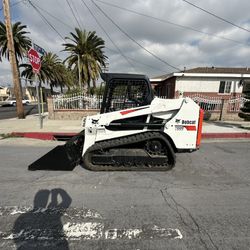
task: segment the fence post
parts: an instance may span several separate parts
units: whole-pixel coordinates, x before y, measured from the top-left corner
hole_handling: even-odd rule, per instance
[[[226,114],[227,114],[228,106],[229,103],[227,99],[222,99],[221,109],[220,113],[220,117],[219,119],[220,121],[225,120]]]
[[[48,97],[47,99],[48,113],[48,118],[50,119],[54,119],[54,111],[53,102],[53,98],[52,97]]]

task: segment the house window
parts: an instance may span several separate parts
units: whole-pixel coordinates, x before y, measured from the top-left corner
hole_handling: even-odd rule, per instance
[[[219,92],[220,93],[229,93],[231,92],[231,88],[232,82],[230,81],[220,81]]]

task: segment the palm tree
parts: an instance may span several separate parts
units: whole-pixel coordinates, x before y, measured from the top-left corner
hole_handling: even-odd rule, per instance
[[[39,87],[41,87],[41,83],[45,83],[46,82],[50,84],[51,94],[53,94],[53,87],[56,86],[61,86],[64,84],[63,81],[63,71],[62,69],[63,65],[61,61],[57,55],[51,52],[47,52],[41,59],[42,59],[41,67],[40,71],[38,75]],[[35,75],[30,64],[21,64],[20,67],[25,69],[22,71],[21,76],[27,79],[32,82],[34,81],[35,77]]]
[[[20,79],[20,74],[18,66],[19,64],[19,60],[23,58],[24,55],[26,55],[28,50],[31,46],[31,41],[26,35],[30,32],[28,32],[24,30],[28,27],[26,25],[22,25],[21,22],[17,22],[12,25],[12,30],[14,46],[16,61],[18,71],[18,75],[16,79],[17,82],[20,87],[20,96],[22,96],[22,89]],[[2,22],[0,20],[0,61],[2,61],[2,57],[9,59],[8,41],[7,36],[6,25]],[[18,118],[25,118],[23,106],[22,102],[17,102],[17,106]]]
[[[90,83],[92,79],[94,85],[97,78],[98,78],[101,71],[101,66],[105,67],[105,61],[107,57],[104,54],[103,50],[105,46],[103,45],[105,44],[104,40],[96,35],[96,32],[88,32],[85,30],[83,31],[78,28],[75,28],[75,33],[72,32],[70,33],[71,37],[64,38],[71,42],[63,44],[65,48],[64,51],[71,53],[65,60],[70,68],[78,72],[79,76],[79,83],[84,85],[84,92],[86,93],[90,88]]]
[[[19,60],[26,56],[28,50],[31,46],[31,40],[26,35],[30,32],[25,31],[24,29],[28,28],[27,27],[26,25],[22,25],[21,22],[17,22],[12,25],[13,38],[14,42],[15,52],[17,60],[17,63],[19,63]],[[7,40],[6,27],[4,23],[0,21],[0,46],[1,50],[0,55],[0,61],[1,61],[3,56],[9,60],[9,53],[7,45]]]
[[[57,81],[52,81],[52,84],[54,84],[54,86],[60,86],[62,93],[62,87],[65,86],[69,89],[68,90],[72,87],[74,87],[77,80],[76,75],[70,68],[66,67],[66,65],[62,63],[61,63],[56,66],[56,71],[58,75],[58,78],[54,80],[56,80]]]

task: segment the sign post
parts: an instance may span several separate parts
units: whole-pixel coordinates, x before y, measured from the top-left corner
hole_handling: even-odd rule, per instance
[[[28,52],[28,55],[29,61],[31,64],[33,71],[35,75],[36,90],[38,103],[39,120],[40,122],[40,129],[42,129],[43,125],[43,119],[41,113],[40,96],[39,91],[38,74],[40,70],[41,66],[41,60],[39,55],[36,50],[35,51],[32,47]]]

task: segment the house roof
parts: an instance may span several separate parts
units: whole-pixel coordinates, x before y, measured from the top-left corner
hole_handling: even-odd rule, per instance
[[[172,72],[174,73],[158,76],[151,79],[149,80],[152,82],[160,82],[175,76],[179,76],[184,77],[184,76],[189,77],[224,77],[245,78],[250,78],[250,67],[241,68],[231,67],[196,67],[198,68],[193,68],[191,69],[178,72]]]
[[[183,72],[188,73],[209,73],[214,74],[212,73],[231,74],[250,74],[250,67],[241,68],[237,68],[221,67],[199,67],[195,68],[183,71]]]

